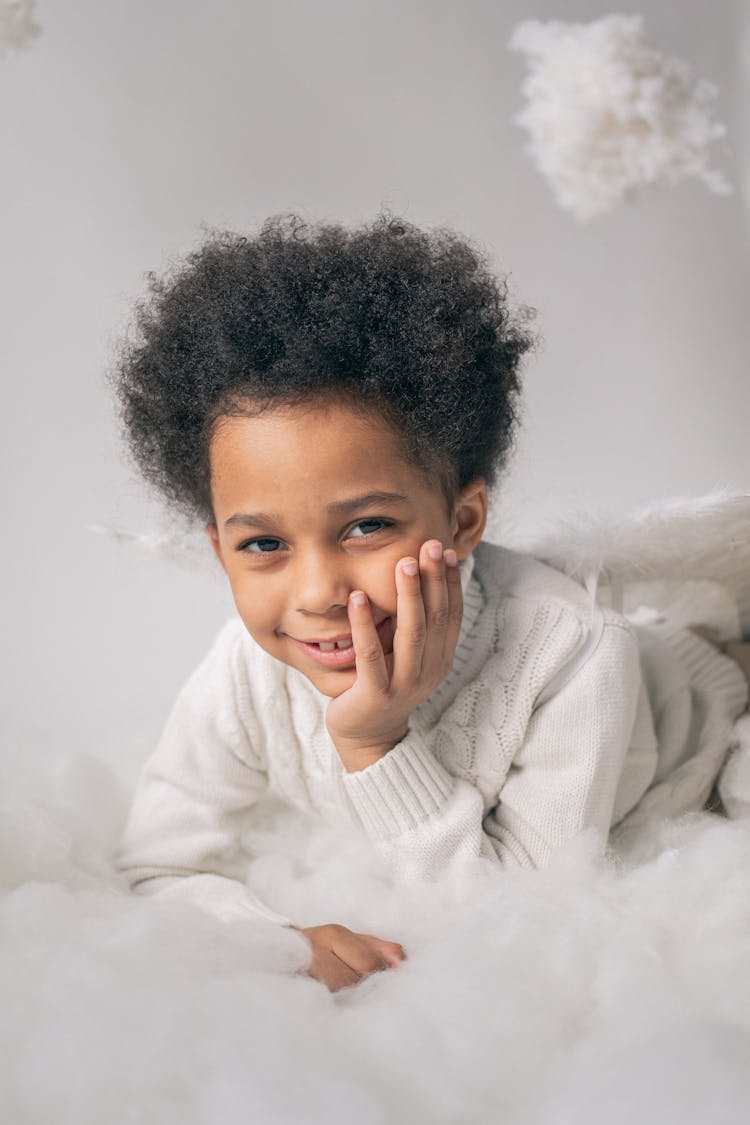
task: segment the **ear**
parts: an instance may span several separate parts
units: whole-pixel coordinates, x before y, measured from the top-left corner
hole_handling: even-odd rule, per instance
[[[453,546],[459,559],[464,559],[469,556],[481,539],[486,525],[488,504],[486,479],[478,477],[463,487],[455,498],[453,509]]]
[[[214,551],[223,569],[226,573],[226,568],[223,557],[222,549],[219,540],[218,530],[214,523],[209,522],[205,526],[205,530],[211,542]]]

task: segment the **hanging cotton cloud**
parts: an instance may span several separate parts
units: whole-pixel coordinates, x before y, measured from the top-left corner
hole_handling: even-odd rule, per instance
[[[15,49],[27,46],[32,39],[39,35],[40,29],[34,20],[35,0],[0,0],[0,53],[9,49]]]
[[[548,181],[560,206],[583,221],[612,210],[652,185],[671,184],[691,175],[699,178],[714,192],[724,194],[733,190],[721,172],[709,167],[710,145],[726,135],[725,127],[711,117],[717,90],[710,82],[695,79],[687,63],[663,54],[646,41],[642,16],[612,15],[588,24],[526,21],[516,26],[508,47],[525,55],[530,71],[521,88],[527,104],[514,120],[530,134],[528,150],[535,164]]]

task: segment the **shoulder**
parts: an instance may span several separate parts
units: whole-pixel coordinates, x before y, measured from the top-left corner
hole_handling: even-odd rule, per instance
[[[574,613],[586,613],[590,600],[585,588],[571,578],[531,555],[484,541],[475,549],[475,571],[489,596],[501,600],[511,598],[519,601],[534,602],[554,602],[567,607]]]
[[[232,615],[220,627],[203,658],[185,683],[180,693],[181,700],[196,709],[210,708],[215,717],[229,726],[236,726],[238,721],[245,721],[257,708],[256,696],[265,697],[274,693],[279,687],[278,662],[274,660],[252,639],[239,615]]]
[[[635,630],[627,618],[611,609],[594,605],[588,591],[572,578],[530,555],[483,541],[475,551],[475,573],[484,590],[487,610],[496,617],[495,646],[497,651],[519,648],[535,692],[541,692],[555,676],[561,683],[575,659],[577,669],[592,661],[598,665],[606,651],[608,658],[632,660],[632,654],[638,650]]]

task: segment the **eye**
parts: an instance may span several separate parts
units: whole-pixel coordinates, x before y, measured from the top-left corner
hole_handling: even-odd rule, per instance
[[[247,553],[273,553],[281,549],[283,545],[279,539],[268,537],[259,537],[248,541],[241,544],[237,549]]]
[[[359,521],[348,530],[347,538],[365,538],[393,525],[392,521],[380,518],[370,518]]]

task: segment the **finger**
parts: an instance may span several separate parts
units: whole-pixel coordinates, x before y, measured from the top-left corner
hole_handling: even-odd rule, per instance
[[[307,971],[309,975],[324,982],[330,991],[337,991],[356,984],[360,981],[360,975],[354,970],[332,950],[322,950],[311,966]]]
[[[419,562],[426,620],[426,640],[422,666],[423,677],[428,680],[432,678],[443,678],[444,668],[445,636],[448,628],[449,612],[449,601],[442,545],[438,539],[432,539],[424,543],[420,551]]]
[[[444,654],[452,666],[454,652],[459,638],[463,617],[463,593],[461,579],[461,575],[455,550],[449,548],[444,554],[446,583],[448,595],[448,622],[444,640]]]
[[[382,970],[388,967],[388,963],[378,948],[367,935],[355,933],[347,930],[340,938],[336,938],[332,946],[333,950],[339,958],[355,972],[359,975],[366,975],[372,972]]]
[[[396,567],[397,606],[396,611],[396,629],[393,642],[393,673],[391,686],[393,691],[410,689],[420,677],[426,633],[425,611],[421,588],[418,563],[416,559],[408,557],[400,560]]]
[[[352,591],[348,601],[348,614],[352,632],[357,678],[361,687],[378,692],[387,691],[390,681],[382,646],[376,628],[367,596],[361,591]]]

